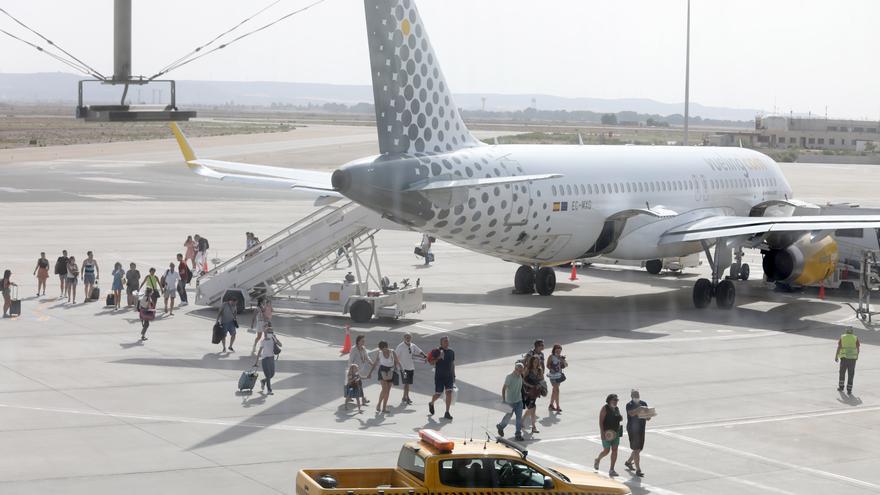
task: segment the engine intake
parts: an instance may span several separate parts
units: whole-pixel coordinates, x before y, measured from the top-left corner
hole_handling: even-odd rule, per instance
[[[812,239],[811,235],[806,234],[785,248],[767,250],[763,252],[763,270],[768,281],[800,286],[811,285],[826,279],[833,273],[838,261],[838,247],[836,241],[829,235],[819,239]]]

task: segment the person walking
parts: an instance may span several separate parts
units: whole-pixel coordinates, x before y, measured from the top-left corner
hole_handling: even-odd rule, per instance
[[[262,338],[266,327],[271,326],[273,310],[271,300],[264,296],[258,299],[258,306],[254,313],[250,328],[248,333],[256,333],[256,335],[252,350],[252,355],[256,353],[256,349],[258,344]]]
[[[554,344],[550,355],[547,359],[546,368],[548,371],[547,378],[549,378],[552,389],[550,396],[550,402],[548,406],[549,411],[550,410],[561,414],[562,410],[559,404],[560,384],[567,379],[562,370],[568,366],[566,358],[562,353],[562,346],[559,344]]]
[[[64,298],[67,293],[65,287],[67,275],[67,267],[69,260],[69,258],[66,250],[62,250],[62,255],[57,258],[54,269],[54,273],[59,276],[60,290],[60,294],[59,299]]]
[[[159,277],[155,275],[156,269],[152,267],[149,270],[148,274],[143,280],[140,285],[139,290],[145,286],[151,290],[151,294],[153,299],[153,303],[154,307],[158,299],[161,285]]]
[[[846,391],[848,395],[852,395],[853,384],[856,364],[860,350],[860,341],[854,334],[853,327],[847,327],[845,333],[840,336],[835,355],[835,362],[840,362],[839,371],[839,381],[837,391],[842,392],[844,388],[844,383],[846,378]]]
[[[88,251],[86,259],[82,263],[82,279],[84,286],[84,301],[88,301],[91,300],[92,289],[98,281],[99,277],[99,266],[93,255],[93,251]]]
[[[138,301],[138,313],[142,324],[141,341],[147,341],[146,333],[150,325],[150,323],[155,317],[156,300],[153,296],[153,289],[148,287]]]
[[[526,353],[524,357],[524,363],[528,364],[530,357],[537,357],[539,361],[540,368],[542,369],[542,374],[545,370],[545,357],[543,351],[545,349],[545,345],[543,339],[537,339],[533,344],[533,348]]]
[[[42,295],[45,295],[46,283],[49,276],[49,261],[46,257],[45,252],[41,252],[40,257],[37,261],[33,274],[37,277],[38,284],[36,297],[40,297],[42,288]]]
[[[402,372],[401,381],[404,387],[402,402],[411,406],[412,402],[409,395],[410,387],[413,384],[415,367],[414,364],[414,358],[427,359],[426,355],[416,344],[412,343],[412,338],[411,334],[407,333],[403,337],[403,341],[396,347],[395,352],[399,360]]]
[[[431,260],[430,256],[431,252],[431,247],[433,243],[433,237],[423,233],[422,239],[420,243],[421,250],[425,260],[424,265],[429,267]]]
[[[368,380],[371,376],[374,368],[378,365],[379,369],[378,373],[378,377],[381,387],[380,395],[376,407],[376,411],[385,414],[389,412],[387,406],[393,381],[393,376],[397,369],[400,369],[400,363],[396,353],[390,349],[387,341],[380,341],[378,345],[379,349],[378,355],[367,375]]]
[[[267,395],[273,395],[271,380],[275,374],[275,364],[276,356],[275,351],[276,345],[279,349],[283,346],[275,336],[270,325],[265,330],[263,339],[260,346],[260,351],[256,359],[254,366],[260,363],[265,377],[260,380],[261,388],[261,393],[265,388],[267,391]]]
[[[359,366],[356,364],[350,364],[347,378],[345,396],[346,400],[345,407],[347,408],[348,402],[353,400],[356,401],[359,413],[362,412],[362,404],[363,394],[362,379],[359,372]]]
[[[111,287],[114,295],[114,300],[115,310],[119,310],[121,305],[121,295],[124,289],[125,272],[120,262],[116,262],[113,270],[111,274],[113,279]]]
[[[366,347],[365,335],[358,335],[355,340],[355,346],[349,354],[348,366],[350,368],[352,364],[357,364],[360,370],[368,369],[373,367],[373,361],[369,355],[369,352]],[[364,395],[363,400],[363,404],[365,405],[369,404],[369,400]]]
[[[8,318],[12,316],[10,311],[12,303],[11,287],[17,287],[17,284],[11,281],[12,272],[8,269],[3,272],[3,277],[0,281],[0,293],[2,293],[3,299],[3,318]]]
[[[531,356],[525,364],[522,394],[524,407],[526,412],[523,416],[523,422],[530,418],[531,422],[531,435],[540,433],[536,426],[536,413],[537,409],[536,402],[541,395],[541,385],[544,380],[543,375],[543,370],[539,356]]]
[[[192,270],[195,271],[196,267],[195,257],[196,255],[196,243],[191,235],[188,235],[186,240],[183,245],[185,248],[184,262],[188,262],[187,261],[191,262]]]
[[[618,396],[615,394],[609,394],[606,399],[606,403],[600,411],[599,418],[599,425],[602,444],[603,449],[594,461],[594,469],[598,471],[602,459],[610,453],[611,454],[609,476],[614,477],[619,476],[615,469],[618,453],[618,448],[622,431],[622,417],[618,407]]]
[[[73,255],[68,258],[67,269],[67,275],[65,283],[65,288],[67,292],[68,303],[72,302],[74,305],[76,302],[76,287],[78,282],[79,272],[79,268]]]
[[[231,299],[223,302],[217,316],[217,320],[221,325],[224,331],[224,335],[222,340],[223,352],[227,351],[226,338],[229,334],[230,339],[228,348],[229,352],[235,352],[233,347],[236,336],[236,330],[238,325],[236,317],[236,301]]]
[[[137,268],[135,263],[130,263],[130,267],[125,276],[126,280],[127,307],[133,307],[136,303],[136,294],[139,290],[140,284],[140,279],[141,275]]]
[[[348,267],[352,267],[352,260],[348,252],[351,246],[351,243],[347,243],[337,249],[336,258],[333,264],[334,269],[336,269],[338,264],[342,258],[344,256],[348,263]]]
[[[648,404],[640,399],[640,392],[634,388],[631,392],[631,401],[626,404],[627,422],[627,434],[629,441],[631,451],[631,455],[624,464],[629,471],[635,470],[635,475],[642,478],[644,474],[640,467],[640,454],[644,447],[646,428],[646,422],[651,418],[641,418],[640,413],[644,410],[640,408],[647,408]]]
[[[196,257],[195,259],[197,267],[193,270],[197,273],[204,273],[208,272],[207,256],[208,256],[209,243],[207,239],[197,234],[193,237],[196,243]]]
[[[502,400],[506,406],[511,407],[510,411],[506,412],[499,423],[496,426],[499,436],[504,438],[504,430],[513,415],[515,415],[515,440],[520,441],[524,440],[522,436],[523,412],[523,402],[522,397],[524,365],[520,362],[516,362],[514,369],[511,373],[506,376],[501,394]]]
[[[429,411],[430,415],[435,414],[435,408],[434,403],[441,395],[445,393],[445,402],[446,410],[443,418],[451,421],[453,418],[450,413],[453,391],[455,384],[455,352],[449,346],[449,338],[444,336],[440,340],[440,348],[436,349],[431,352],[430,358],[435,367],[435,375],[434,379],[435,387],[435,392],[429,404]]]
[[[177,268],[172,261],[162,278],[164,282],[163,288],[164,312],[173,317],[174,303],[178,292],[180,277]],[[170,302],[170,309],[169,306],[169,300]]]
[[[188,303],[188,297],[186,289],[187,284],[191,281],[192,273],[186,262],[182,253],[178,253],[176,256],[178,264],[177,269],[180,279],[178,283],[177,290],[181,301],[180,306],[187,305]]]

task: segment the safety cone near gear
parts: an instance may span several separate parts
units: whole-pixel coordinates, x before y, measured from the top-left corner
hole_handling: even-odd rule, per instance
[[[569,279],[570,281],[574,281],[578,280],[577,274],[576,265],[573,261],[572,263],[572,268],[571,273]]]
[[[341,355],[349,354],[352,348],[351,336],[350,329],[350,325],[345,325],[345,336],[343,346],[341,351]]]

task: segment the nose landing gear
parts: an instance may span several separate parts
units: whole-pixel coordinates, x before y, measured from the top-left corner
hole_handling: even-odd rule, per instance
[[[535,292],[543,296],[549,296],[555,291],[556,283],[556,278],[554,269],[550,267],[543,267],[535,268],[524,265],[519,267],[515,274],[514,287],[514,293],[519,294],[531,294]]]

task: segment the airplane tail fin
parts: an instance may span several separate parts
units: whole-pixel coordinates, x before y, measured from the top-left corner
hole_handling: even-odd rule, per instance
[[[466,127],[455,104],[415,4],[414,0],[364,0],[370,55],[377,127],[381,153],[406,153],[441,152],[481,145]]]

